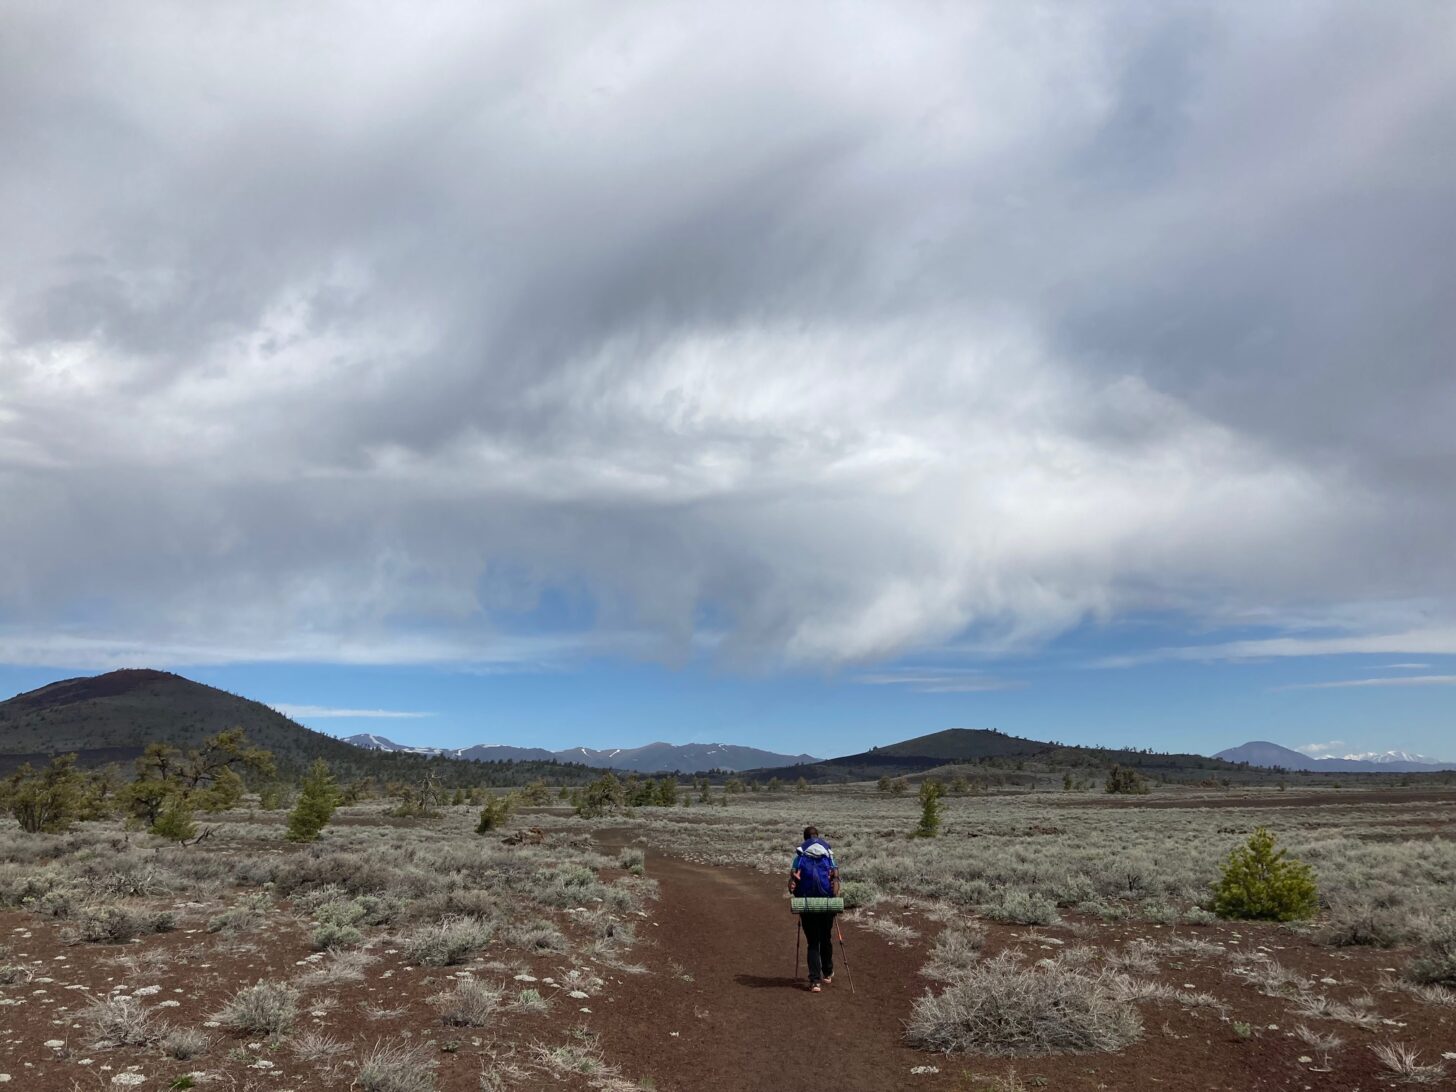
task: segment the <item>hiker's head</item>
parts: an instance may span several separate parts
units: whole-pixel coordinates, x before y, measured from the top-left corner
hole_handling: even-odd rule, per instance
[[[813,825],[809,825],[804,828],[803,836],[805,840],[819,836],[819,831],[817,827]]]

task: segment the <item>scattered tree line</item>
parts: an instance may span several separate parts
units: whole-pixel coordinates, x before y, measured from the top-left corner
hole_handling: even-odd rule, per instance
[[[181,748],[164,743],[150,743],[128,773],[115,765],[93,770],[79,769],[76,754],[59,755],[42,768],[23,764],[0,783],[0,805],[27,833],[64,833],[81,821],[120,817],[130,826],[183,845],[203,840],[213,833],[204,818],[238,807],[252,785],[260,809],[270,812],[289,808],[285,837],[298,843],[316,840],[339,806],[382,797],[394,801],[389,814],[401,817],[429,817],[441,806],[481,806],[480,833],[499,827],[520,804],[549,804],[552,792],[540,776],[504,795],[491,792],[491,784],[448,785],[433,766],[415,767],[416,776],[384,782],[367,775],[342,786],[329,762],[317,757],[294,785],[280,776],[273,754],[250,744],[242,729],[228,729],[205,740],[198,748]],[[665,780],[648,784],[657,804],[675,799],[676,783]],[[642,803],[642,783],[631,783],[631,806]],[[484,764],[459,763],[466,768]]]

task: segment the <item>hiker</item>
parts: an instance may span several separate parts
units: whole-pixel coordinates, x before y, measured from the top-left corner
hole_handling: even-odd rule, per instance
[[[804,829],[804,841],[797,849],[789,880],[790,895],[796,897],[838,897],[840,890],[839,874],[829,844],[820,836],[817,827],[810,825]],[[822,992],[821,985],[832,984],[833,968],[832,932],[835,914],[831,912],[806,912],[800,914],[800,923],[807,941],[810,990],[815,993]]]

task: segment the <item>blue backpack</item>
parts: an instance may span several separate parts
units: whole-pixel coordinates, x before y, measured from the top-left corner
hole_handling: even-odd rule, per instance
[[[834,867],[831,856],[811,856],[800,851],[795,864],[798,877],[794,890],[795,895],[801,897],[829,897],[833,895],[832,874]]]

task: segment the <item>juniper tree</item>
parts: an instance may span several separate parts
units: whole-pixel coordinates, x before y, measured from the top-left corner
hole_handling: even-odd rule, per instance
[[[507,794],[502,796],[493,796],[486,800],[479,816],[476,833],[487,833],[497,829],[505,823],[514,809],[516,801],[514,794]]]
[[[37,772],[28,764],[22,765],[6,782],[3,792],[5,805],[27,833],[54,833],[68,830],[72,822],[80,816],[84,808],[83,777],[75,770],[76,754],[55,757],[47,768]]]

